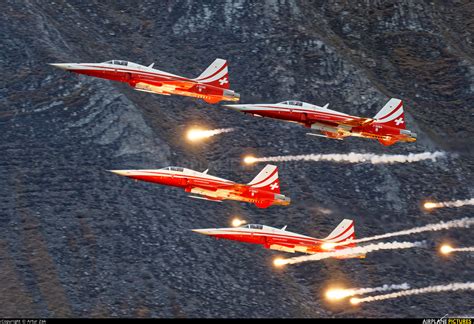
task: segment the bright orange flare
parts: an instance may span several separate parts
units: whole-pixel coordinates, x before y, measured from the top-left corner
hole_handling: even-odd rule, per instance
[[[321,246],[322,249],[325,250],[331,250],[335,248],[336,246],[336,244],[334,243],[329,242],[327,243],[323,243]]]
[[[189,141],[195,141],[207,138],[224,133],[232,132],[236,129],[232,128],[225,128],[206,130],[198,128],[192,128],[194,129],[190,129],[187,133],[187,137]]]
[[[349,296],[352,294],[352,291],[347,289],[331,289],[326,292],[326,298],[330,300],[340,300]]]
[[[244,161],[245,164],[252,164],[258,161],[257,160],[254,156],[249,156],[251,155],[244,157],[243,161]]]
[[[246,223],[246,221],[244,220],[242,220],[238,218],[234,218],[232,221],[232,226],[234,227],[238,227]]]
[[[210,132],[205,130],[199,129],[190,129],[187,133],[187,139],[191,141],[195,141],[212,136],[207,133]]]
[[[431,202],[425,202],[424,204],[424,208],[429,210],[430,209],[436,208],[438,206],[437,203]]]
[[[449,245],[443,245],[442,247],[441,245],[440,252],[443,254],[448,254],[452,252],[453,250],[453,248]]]
[[[279,267],[281,267],[286,264],[286,260],[282,258],[275,258],[273,262],[274,266]]]

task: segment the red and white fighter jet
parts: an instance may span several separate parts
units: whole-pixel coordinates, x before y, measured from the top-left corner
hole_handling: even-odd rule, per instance
[[[225,228],[193,229],[192,231],[217,238],[232,240],[248,243],[263,245],[265,248],[292,253],[299,252],[310,254],[325,252],[329,252],[356,247],[354,242],[355,236],[354,224],[353,220],[345,219],[324,239],[319,239],[287,231],[285,226],[281,229],[263,225],[255,224],[248,224],[237,227]],[[337,258],[359,258],[364,256],[360,254],[353,254],[339,257]]]
[[[162,71],[153,68],[154,63],[148,66],[145,66],[131,62],[120,60],[113,60],[101,63],[52,63],[53,66],[72,72],[127,83],[136,90],[165,95],[179,95],[193,97],[202,99],[207,102],[213,104],[223,101],[238,101],[240,97],[239,94],[230,89],[229,76],[227,62],[222,59],[216,59],[200,76],[194,79],[190,79]]]
[[[202,172],[180,167],[167,167],[162,169],[150,170],[111,170],[111,172],[134,179],[144,181],[183,188],[186,192],[199,195],[189,197],[214,201],[233,200],[252,203],[261,208],[266,208],[272,205],[281,205],[285,206],[290,204],[291,199],[281,194],[277,167],[273,165],[266,165],[262,170],[252,181],[247,184],[239,184],[232,181],[209,175],[206,170]]]
[[[267,117],[299,123],[309,128],[321,131],[324,135],[308,133],[308,135],[318,136],[337,139],[342,139],[349,136],[352,136],[377,139],[383,145],[388,146],[400,142],[412,142],[416,141],[417,134],[405,129],[405,120],[403,108],[403,102],[399,99],[392,98],[387,103],[373,118],[366,118],[353,116],[343,113],[328,109],[328,104],[322,107],[299,101],[287,101],[274,104],[249,104],[223,105],[234,110],[260,117]]]

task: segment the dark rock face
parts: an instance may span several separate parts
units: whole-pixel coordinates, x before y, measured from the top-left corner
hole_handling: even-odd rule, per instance
[[[324,237],[344,218],[354,218],[359,238],[467,216],[474,211],[472,207],[423,212],[419,204],[426,198],[445,200],[470,198],[474,195],[472,145],[474,97],[473,3],[468,1],[370,1],[363,4],[356,1],[183,1],[91,3],[80,2],[22,2],[6,0],[0,13],[1,48],[0,145],[0,317],[98,316],[155,317],[436,317],[472,314],[473,294],[469,292],[430,294],[351,307],[346,304],[330,305],[323,299],[324,289],[336,281],[352,288],[407,283],[414,287],[472,280],[472,255],[458,254],[445,259],[436,254],[434,245],[447,240],[464,247],[474,245],[469,230],[429,233],[399,240],[427,240],[430,249],[370,253],[366,259],[318,261],[276,270],[270,265],[276,253],[259,247],[201,237],[188,230],[194,228],[227,226],[232,214],[275,227],[288,224],[288,230]],[[277,121],[249,117],[192,99],[139,93],[122,84],[65,73],[45,64],[51,62],[99,62],[111,59],[125,59],[186,76],[197,76],[216,57],[229,59],[231,88],[242,94],[242,102],[275,102],[295,98],[357,115],[374,116],[390,96],[403,98],[410,128],[419,134],[419,142],[385,147],[376,142],[354,138],[341,141],[307,138],[302,127]],[[241,167],[240,158],[251,151],[261,156],[315,153],[365,152],[402,154],[443,149],[452,155],[437,162],[389,165],[314,163],[307,162],[280,164],[282,191],[294,200],[288,208],[275,207],[264,210],[231,201],[220,204],[190,199],[180,190],[129,180],[109,173],[108,169],[157,168],[173,164],[203,170],[209,167],[211,174],[242,182],[248,181],[264,166]],[[183,131],[193,123],[213,127],[237,127],[240,131],[222,135],[196,146],[183,141]]]

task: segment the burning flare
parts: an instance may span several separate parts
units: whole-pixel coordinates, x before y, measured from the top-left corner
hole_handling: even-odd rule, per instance
[[[246,224],[246,221],[244,220],[242,220],[238,218],[234,218],[231,223],[232,223],[233,228],[234,227],[238,227],[244,224]]]
[[[404,290],[404,291],[380,295],[371,296],[363,298],[358,298],[354,297],[349,300],[354,305],[367,302],[379,301],[389,299],[397,298],[406,296],[423,294],[428,293],[435,293],[448,291],[469,290],[474,290],[474,282],[468,282],[466,283],[453,283],[445,285],[430,286],[424,288]]]
[[[329,242],[325,243],[324,242],[321,246],[322,249],[325,250],[330,250],[334,249],[337,245],[337,244]]]
[[[364,288],[342,289],[331,289],[326,292],[326,297],[330,300],[335,301],[343,299],[349,297],[357,295],[363,295],[375,292],[379,292],[395,290],[405,290],[410,288],[409,283],[404,283],[400,285],[383,285],[382,287],[370,288]]]
[[[474,197],[470,199],[463,200],[459,200],[444,202],[425,202],[424,204],[424,208],[428,210],[438,208],[446,208],[446,207],[450,208],[461,207],[467,205],[474,205]]]
[[[209,130],[206,130],[198,128],[194,128],[187,131],[187,139],[191,141],[196,141],[214,136],[220,134],[234,131],[236,129],[232,128],[225,128]]]
[[[244,157],[244,163],[251,164],[261,162],[278,162],[301,161],[313,161],[317,162],[324,161],[329,161],[339,163],[361,163],[382,164],[405,163],[411,163],[426,160],[434,161],[438,158],[443,157],[447,154],[443,152],[435,151],[437,152],[410,153],[407,155],[389,155],[385,154],[381,155],[371,154],[352,153],[344,154],[319,154],[297,155],[284,156],[264,157],[258,158],[251,156]]]
[[[286,264],[286,263],[285,259],[281,258],[275,258],[273,261],[274,266],[277,267],[281,267]]]
[[[246,164],[252,164],[256,162],[257,162],[258,159],[253,156],[249,155],[244,157],[243,162]]]
[[[452,252],[453,248],[449,245],[443,245],[442,247],[441,245],[440,252],[443,254],[448,254]]]
[[[440,251],[441,253],[446,255],[451,253],[454,252],[474,252],[474,247],[455,248],[452,247],[452,246],[445,244],[440,247]]]

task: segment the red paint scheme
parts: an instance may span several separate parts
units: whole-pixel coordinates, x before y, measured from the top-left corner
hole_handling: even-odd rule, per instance
[[[276,166],[267,165],[251,183],[247,184],[240,184],[203,173],[183,168],[172,167],[156,170],[116,170],[112,172],[137,180],[182,188],[188,193],[202,195],[204,199],[217,201],[228,200],[234,200],[253,203],[260,208],[266,208],[275,205],[281,205],[285,206],[290,204],[291,199],[281,194],[278,176],[278,171]]]
[[[377,140],[384,145],[391,145],[397,142],[412,142],[416,141],[416,134],[405,129],[405,119],[403,109],[403,102],[398,99],[391,99],[374,118],[364,118],[350,115],[327,109],[327,104],[324,108],[302,102],[294,101],[289,101],[276,104],[253,104],[225,105],[225,106],[244,113],[262,117],[266,117],[298,123],[310,128],[320,130],[326,137],[330,138],[341,139],[350,136],[378,139]]]
[[[77,63],[51,64],[75,73],[126,83],[137,90],[166,95],[179,95],[198,98],[213,104],[222,101],[238,101],[240,95],[229,89],[227,64],[225,60],[217,59],[201,76],[195,79],[191,79],[160,71],[155,69],[124,61],[110,61],[103,63]],[[121,64],[114,64],[110,62],[121,62]]]
[[[265,248],[288,252],[301,252],[310,254],[337,251],[355,247],[356,245],[353,241],[355,238],[354,224],[352,220],[343,220],[329,236],[323,239],[319,239],[290,232],[282,229],[256,224],[250,224],[238,227],[230,228],[200,229],[195,229],[193,231],[220,239],[232,240],[246,243],[263,245]],[[339,258],[354,257],[361,257],[361,255],[353,255],[349,256],[342,256]]]

